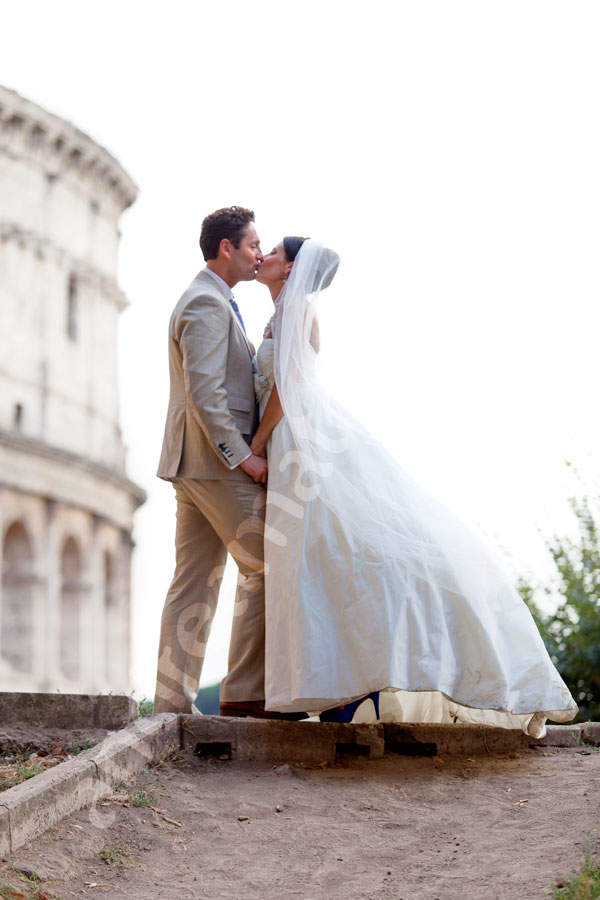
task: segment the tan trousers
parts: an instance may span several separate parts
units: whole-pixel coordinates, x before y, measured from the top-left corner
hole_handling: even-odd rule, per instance
[[[196,697],[208,638],[217,603],[219,590],[228,552],[233,556],[239,571],[229,656],[229,671],[221,686],[221,701],[247,701],[264,699],[264,518],[267,489],[250,481],[180,479],[173,480],[177,499],[176,562],[175,574],[167,595],[162,617],[154,712],[189,712]]]

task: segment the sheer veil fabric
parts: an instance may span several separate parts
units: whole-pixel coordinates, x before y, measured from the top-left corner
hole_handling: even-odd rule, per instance
[[[275,381],[285,415],[273,431],[268,447],[269,469],[265,539],[266,581],[266,707],[271,709],[320,711],[381,689],[381,719],[391,721],[434,722],[457,721],[521,728],[536,738],[544,733],[546,719],[569,721],[578,709],[549,657],[526,605],[511,585],[493,549],[425,491],[357,421],[327,394],[317,379],[316,307],[321,293],[337,271],[340,257],[313,240],[304,242],[276,304],[271,339],[264,340],[257,355],[257,388],[262,412]]]

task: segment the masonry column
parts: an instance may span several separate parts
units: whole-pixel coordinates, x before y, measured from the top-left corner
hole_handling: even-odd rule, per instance
[[[31,675],[42,691],[47,690],[49,685],[46,676],[46,667],[45,650],[47,646],[46,637],[49,631],[47,596],[46,548],[38,536],[45,532],[46,520],[46,503],[42,500],[38,500],[35,505],[36,529],[35,527],[36,538],[33,542],[33,562],[31,574],[32,614],[32,652]]]
[[[120,539],[117,578],[117,604],[119,627],[119,663],[115,673],[118,677],[117,686],[120,690],[129,691],[130,687],[131,619],[130,593],[131,579],[131,560],[132,550],[134,545],[130,533],[123,529],[120,534]]]
[[[85,647],[89,666],[86,679],[91,684],[91,688],[95,693],[107,689],[104,660],[104,649],[106,645],[106,631],[107,627],[105,609],[105,573],[104,556],[101,544],[103,521],[101,517],[94,516],[93,521],[92,538],[89,556],[89,569],[86,580],[89,585],[89,592],[87,596],[87,609],[84,621],[83,643]]]
[[[45,636],[43,657],[43,684],[51,687],[63,681],[63,676],[60,666],[60,643],[59,639],[60,627],[60,603],[61,581],[58,517],[58,502],[48,498],[45,503],[46,526],[45,533],[45,569],[46,573],[45,592],[45,618],[47,631]]]

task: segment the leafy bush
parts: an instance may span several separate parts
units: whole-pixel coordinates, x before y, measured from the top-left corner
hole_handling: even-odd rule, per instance
[[[593,853],[589,841],[583,849],[584,857],[580,873],[567,880],[560,881],[552,887],[554,900],[597,900],[600,896],[600,857]]]
[[[569,503],[576,519],[579,534],[577,539],[556,536],[546,542],[556,569],[556,586],[537,589],[523,579],[519,585],[520,593],[530,609],[551,657],[581,709],[577,721],[600,720],[600,527],[593,506],[598,503],[585,496],[581,498],[570,497]],[[540,590],[549,595],[560,598],[554,614],[546,615],[540,611],[535,599]]]
[[[138,717],[145,717],[153,715],[153,701],[145,697],[143,697],[138,703]]]

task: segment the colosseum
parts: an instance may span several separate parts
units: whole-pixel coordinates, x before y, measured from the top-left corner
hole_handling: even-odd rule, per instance
[[[130,572],[133,512],[144,500],[144,492],[126,477],[124,445],[119,424],[117,368],[117,323],[126,301],[116,281],[120,215],[136,200],[136,186],[114,157],[77,128],[6,88],[0,87],[0,446],[0,534],[2,541],[2,572],[0,602],[0,681],[3,690],[90,692],[130,690]]]

